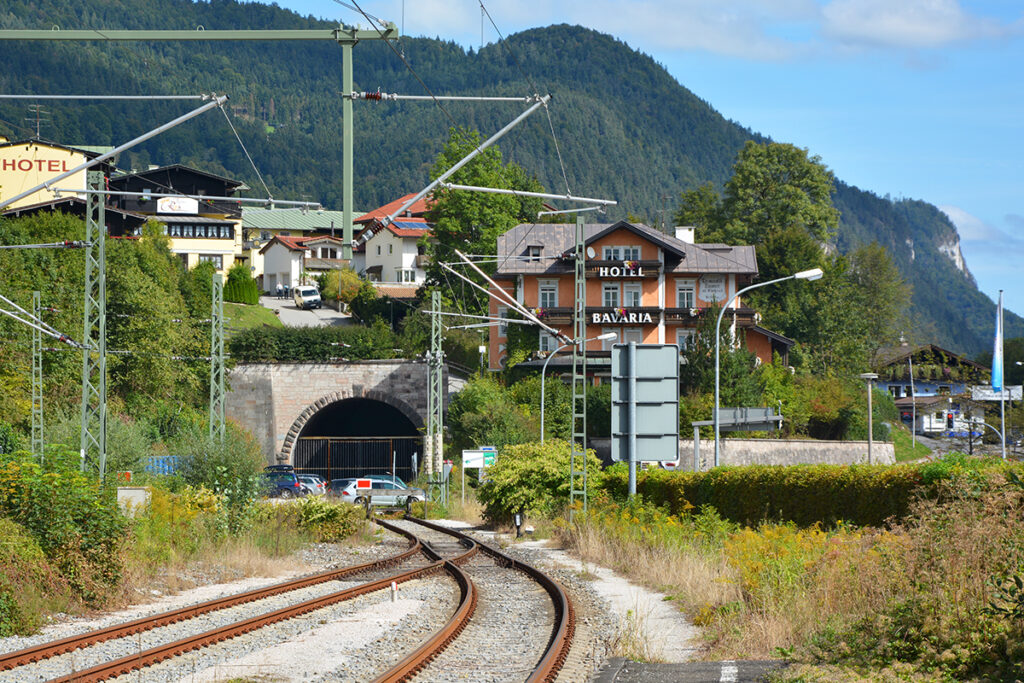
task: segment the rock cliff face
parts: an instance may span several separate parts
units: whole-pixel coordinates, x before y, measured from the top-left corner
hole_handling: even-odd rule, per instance
[[[937,245],[938,251],[948,257],[953,263],[955,267],[973,281],[973,277],[968,269],[960,248],[960,241],[958,233],[953,239],[949,239]]]

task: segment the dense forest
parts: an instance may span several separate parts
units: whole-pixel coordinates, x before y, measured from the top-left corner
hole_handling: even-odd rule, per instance
[[[501,141],[503,156],[527,169],[550,191],[617,199],[606,219],[630,216],[654,225],[669,223],[682,193],[708,182],[721,187],[745,141],[766,139],[717,113],[651,59],[609,36],[564,24],[511,35],[508,49],[498,43],[476,51],[437,39],[404,38],[393,48],[378,41],[363,41],[353,50],[356,90],[424,94],[423,87],[394,52],[399,52],[435,94],[523,95],[551,92],[550,118],[538,112]],[[253,42],[0,43],[0,92],[20,94],[171,94],[226,93],[232,97],[226,110],[273,195],[280,199],[313,199],[340,208],[341,158],[341,50],[330,42]],[[838,182],[833,201],[842,214],[834,245],[843,253],[874,241],[885,246],[913,289],[910,340],[935,343],[973,356],[990,345],[995,307],[938,247],[959,244],[954,226],[936,207],[921,201],[884,198]],[[515,117],[526,105],[446,103],[443,111],[429,102],[355,102],[355,208],[366,210],[423,187],[453,123],[478,129],[485,137]],[[146,28],[151,29],[326,28],[332,25],[271,6],[224,1],[158,0],[140,5],[122,0],[12,0],[0,12],[0,28]],[[182,102],[131,102],[45,101],[38,117],[39,137],[68,144],[117,145],[190,109]],[[181,162],[244,180],[258,196],[266,192],[222,114],[211,111],[124,154],[118,164],[126,169]],[[19,139],[36,135],[36,115],[25,100],[0,103],[0,133]],[[1024,336],[1024,319],[1007,313],[1006,336]],[[549,128],[558,135],[557,150]]]

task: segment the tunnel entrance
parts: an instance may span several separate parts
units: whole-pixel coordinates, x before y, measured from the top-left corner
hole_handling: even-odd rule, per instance
[[[422,465],[422,437],[413,422],[400,410],[385,402],[366,398],[350,398],[330,404],[311,416],[296,441],[293,463],[297,472],[321,475],[326,480],[357,477],[370,474],[385,474],[393,472],[408,483],[416,477],[415,469]]]

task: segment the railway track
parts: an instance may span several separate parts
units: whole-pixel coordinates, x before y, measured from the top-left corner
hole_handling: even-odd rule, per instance
[[[504,673],[497,679],[488,671],[487,680],[553,681],[568,652],[573,632],[573,614],[570,602],[558,584],[537,571],[459,533],[415,519],[391,523],[378,520],[378,524],[409,539],[409,549],[383,560],[322,572],[264,588],[233,595],[9,653],[0,654],[0,680],[101,681],[149,667],[143,678],[154,677],[180,655],[216,645],[301,616],[323,614],[326,608],[367,596],[383,594],[393,585],[445,576],[457,598],[444,624],[419,637],[410,634],[398,656],[405,655],[376,679],[380,681],[443,680],[447,677],[465,680],[467,672],[472,672],[473,652],[482,648],[499,654],[503,666],[491,667]],[[525,636],[509,669],[508,625],[513,621]]]

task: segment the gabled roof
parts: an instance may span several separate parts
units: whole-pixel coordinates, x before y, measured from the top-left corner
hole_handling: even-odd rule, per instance
[[[344,242],[341,238],[324,235],[298,236],[288,236],[276,235],[259,250],[259,253],[263,254],[275,243],[281,244],[291,251],[297,251],[302,252],[307,251],[310,247],[325,243],[335,244],[339,247],[343,246]]]
[[[617,230],[625,229],[656,245],[668,254],[670,261],[666,263],[666,271],[677,273],[731,273],[755,276],[758,271],[754,246],[705,245],[688,243],[643,224],[620,221],[612,224],[588,224],[584,226],[585,243],[589,244]],[[499,260],[498,274],[527,273],[562,273],[572,270],[572,263],[558,259],[563,256],[568,258],[574,249],[575,224],[520,224],[497,238],[497,252]],[[540,261],[530,261],[517,257],[524,256],[527,246],[542,246],[542,255]]]
[[[404,238],[408,237],[417,239],[431,233],[431,226],[427,223],[425,219],[409,218],[397,220],[387,226],[387,229],[396,236]]]
[[[878,368],[907,363],[907,359],[922,352],[929,352],[940,355],[945,355],[961,364],[970,366],[978,370],[988,372],[990,369],[957,353],[932,344],[912,345],[907,344],[882,347],[876,351],[872,364],[872,368]]]
[[[757,332],[774,341],[782,344],[788,347],[794,346],[796,342],[794,340],[760,326],[761,325],[755,325],[747,329]]]
[[[331,230],[332,226],[338,235],[342,233],[343,217],[343,211],[323,211],[309,210],[305,211],[295,208],[280,209],[252,208],[242,208],[242,223],[245,228],[276,231],[287,230],[310,232]]]
[[[32,144],[60,149],[80,153],[91,159],[92,159],[113,148],[105,147],[97,147],[93,146],[83,147],[70,146],[36,137],[24,139],[0,142],[0,148],[16,146],[26,144]]]
[[[249,189],[243,182],[215,174],[181,164],[172,164],[166,166],[114,176],[110,178],[110,183],[119,183],[134,178],[146,178],[163,173],[178,172],[200,176],[222,182],[234,189]]]
[[[398,209],[407,201],[413,197],[416,193],[410,193],[402,197],[360,216],[359,218],[354,219],[353,223],[362,224],[369,223],[376,220],[385,218]],[[421,217],[431,208],[432,204],[428,199],[422,198],[413,204],[398,218],[405,219],[411,217]]]

